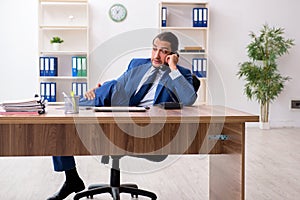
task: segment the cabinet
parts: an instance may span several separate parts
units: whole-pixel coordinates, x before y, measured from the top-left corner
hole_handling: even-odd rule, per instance
[[[208,63],[209,65],[208,46],[209,24],[208,7],[208,3],[176,2],[160,2],[159,9],[160,16],[159,17],[159,27],[160,31],[172,31],[178,36],[179,40],[179,50],[180,58],[179,65],[186,66],[184,67],[190,68],[193,73],[197,75],[201,82],[201,85],[198,92],[198,99],[196,104],[207,104],[207,98],[208,92],[207,80],[209,69]]]
[[[89,66],[89,11],[88,0],[39,0],[38,18],[39,30],[38,46],[39,62],[39,75],[40,93],[42,98],[46,98],[50,103],[61,102],[63,101],[62,91],[68,94],[73,90],[76,95],[83,95],[88,88]],[[61,44],[59,49],[55,49],[49,41],[54,37],[59,37],[65,41]]]

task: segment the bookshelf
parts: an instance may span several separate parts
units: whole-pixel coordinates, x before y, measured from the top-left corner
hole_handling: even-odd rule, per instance
[[[62,92],[69,94],[73,89],[77,94],[82,95],[88,87],[89,67],[89,9],[88,0],[39,0],[38,17],[38,28],[39,32],[38,45],[38,54],[39,64],[38,68],[40,89],[41,96],[47,98],[48,95],[52,96],[55,94],[56,100],[48,103],[53,104],[64,102]],[[53,58],[51,57],[57,58],[57,66],[56,75],[51,76],[46,73],[42,73],[41,69],[47,70],[51,64],[46,64],[48,58]],[[57,36],[64,40],[64,41],[58,50],[54,50],[50,42],[51,38]],[[75,76],[72,71],[72,66],[74,68],[73,57],[80,58],[74,66],[80,67],[80,70],[85,70],[85,73]],[[41,86],[41,83],[54,83],[55,87],[55,91],[50,88],[50,95],[45,85]],[[74,88],[74,83],[78,87]]]
[[[198,92],[198,98],[196,104],[200,105],[203,104],[207,104],[208,88],[207,84],[207,80],[209,69],[208,63],[209,59],[208,53],[209,17],[208,15],[209,11],[207,2],[166,2],[159,2],[159,31],[172,31],[178,36],[179,40],[179,48],[180,60],[179,64],[183,66],[187,67],[197,75],[201,82],[201,85]],[[198,24],[194,22],[204,22],[206,19],[206,24]],[[186,50],[189,48],[193,48],[193,50]]]

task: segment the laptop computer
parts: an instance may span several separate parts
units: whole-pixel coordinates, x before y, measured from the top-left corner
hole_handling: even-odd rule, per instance
[[[93,108],[94,112],[144,112],[148,109],[144,107],[131,107],[115,106],[113,107],[95,107]]]

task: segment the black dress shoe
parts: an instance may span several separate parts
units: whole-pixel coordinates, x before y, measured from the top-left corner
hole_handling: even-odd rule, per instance
[[[85,187],[83,181],[81,179],[77,179],[79,180],[70,182],[72,181],[67,182],[67,181],[63,184],[62,188],[55,194],[51,197],[46,200],[62,200],[66,198],[69,195],[74,192],[79,192],[85,189]]]

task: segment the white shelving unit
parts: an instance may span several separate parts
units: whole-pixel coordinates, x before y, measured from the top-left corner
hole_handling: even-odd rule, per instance
[[[178,36],[179,40],[179,50],[184,49],[184,47],[190,47],[199,46],[203,48],[204,52],[183,52],[179,51],[180,56],[180,60],[179,64],[189,68],[193,71],[193,58],[199,58],[206,59],[206,77],[199,77],[201,84],[198,93],[198,99],[196,104],[207,104],[207,79],[209,71],[208,60],[208,46],[209,24],[209,15],[208,20],[207,27],[193,27],[193,8],[207,8],[209,14],[208,3],[206,2],[160,2],[159,9],[159,27],[160,31],[172,31]],[[166,22],[166,26],[162,26],[162,10],[163,6],[167,8]]]
[[[38,11],[39,21],[39,37],[38,41],[39,47],[39,58],[44,56],[57,57],[58,61],[58,67],[57,76],[39,76],[39,83],[44,82],[56,82],[56,102],[59,103],[63,101],[63,97],[62,92],[69,93],[72,91],[72,82],[80,82],[88,83],[89,71],[89,9],[88,0],[39,0],[39,7]],[[87,61],[87,76],[72,76],[72,56],[79,56],[86,57]],[[58,36],[64,40],[59,50],[53,50],[50,40],[53,36]],[[40,70],[38,66],[38,74]],[[54,101],[49,103],[55,103]]]

